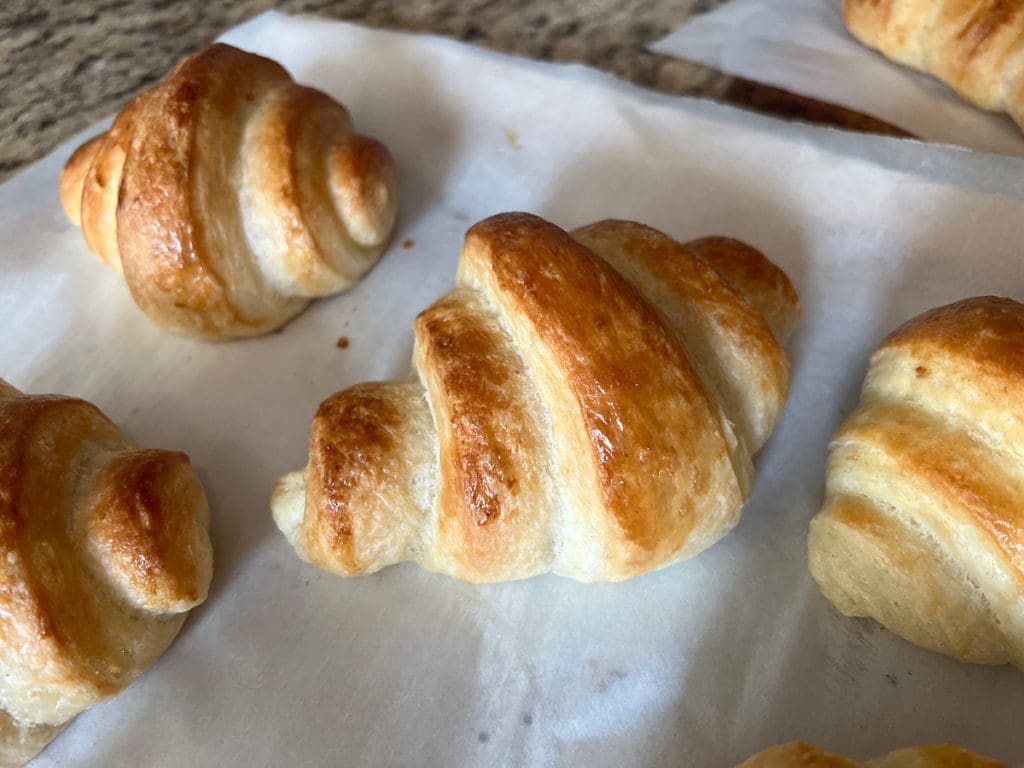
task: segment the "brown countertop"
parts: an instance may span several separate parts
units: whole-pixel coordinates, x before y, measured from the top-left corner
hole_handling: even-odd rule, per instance
[[[30,0],[4,0],[0,14],[0,180],[91,123],[118,110],[136,92],[160,79],[180,57],[206,44],[225,29],[270,8],[342,19],[376,27],[441,34],[514,54],[543,59],[586,63],[642,85],[670,93],[706,96],[787,116],[872,129],[872,122],[850,113],[732,78],[707,67],[647,52],[645,46],[682,24],[690,16],[719,6],[725,0],[584,0],[470,0],[238,0],[229,3],[223,0],[65,0],[45,4]]]

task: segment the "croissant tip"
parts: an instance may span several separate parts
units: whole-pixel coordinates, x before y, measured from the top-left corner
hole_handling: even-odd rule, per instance
[[[271,497],[270,506],[275,523],[291,546],[298,548],[300,543],[300,535],[305,509],[306,486],[305,481],[305,470],[296,470],[281,477],[275,482]]]
[[[82,227],[82,197],[87,177],[106,135],[106,131],[92,137],[81,144],[70,156],[61,170],[59,178],[59,194],[62,206],[69,220],[77,227]]]

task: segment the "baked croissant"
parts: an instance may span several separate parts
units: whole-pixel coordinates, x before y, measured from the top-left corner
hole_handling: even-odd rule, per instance
[[[834,436],[830,448],[824,506],[811,522],[808,545],[810,571],[825,595],[845,615],[871,617],[914,644],[970,662],[1024,665],[1024,306],[1006,298],[984,297],[969,299],[925,313],[894,331],[872,356],[859,406]]]
[[[799,314],[797,297],[786,275],[755,249],[731,239],[713,238],[682,245],[656,230],[627,221],[602,221],[569,234],[536,216],[512,213],[488,218],[468,230],[453,289],[415,320],[414,379],[354,386],[325,400],[314,419],[308,467],[278,480],[272,499],[274,519],[302,558],[338,574],[359,575],[408,559],[428,569],[471,581],[513,580],[549,571],[583,581],[625,579],[697,554],[734,526],[753,480],[752,455],[766,440],[786,403],[789,367],[781,346]]]
[[[932,745],[906,748],[862,763],[829,753],[803,742],[792,742],[769,748],[748,759],[736,768],[1008,768],[1005,764],[950,745]]]
[[[84,401],[57,395],[25,395],[0,379],[0,562],[3,572],[0,594],[0,766],[19,766],[31,759],[81,711],[118,693],[155,662],[175,638],[189,610],[205,600],[212,569],[206,496],[185,455],[171,451],[136,449],[96,407]]]
[[[964,99],[987,110],[1008,113],[1019,125],[1024,126],[1024,71],[1021,67],[1021,58],[1024,54],[1024,2],[1002,0],[979,0],[975,2],[955,0],[844,0],[843,9],[847,27],[858,40],[898,63],[932,75],[950,86]]]
[[[136,302],[155,322],[178,332],[212,338],[254,336],[275,329],[300,312],[314,298],[345,290],[361,277],[380,255],[396,220],[396,194],[393,161],[382,143],[354,133],[347,109],[323,93],[297,85],[275,61],[217,43],[182,60],[163,82],[138,96],[122,110],[109,130],[80,146],[67,162],[60,179],[61,200],[69,218],[82,229],[87,245],[107,264],[122,273]]]

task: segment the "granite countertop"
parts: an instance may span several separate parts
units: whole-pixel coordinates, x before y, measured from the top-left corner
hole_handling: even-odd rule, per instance
[[[644,46],[682,24],[689,16],[710,10],[726,0],[544,0],[235,0],[56,0],[45,4],[32,0],[3,0],[0,17],[0,180],[43,154],[74,133],[118,109],[138,91],[162,78],[178,59],[212,40],[223,30],[271,7],[348,20],[376,27],[441,34],[510,53],[542,59],[589,64],[636,83],[674,94],[701,95],[786,116],[879,131],[884,125],[855,113],[730,77],[704,66],[651,53]]]

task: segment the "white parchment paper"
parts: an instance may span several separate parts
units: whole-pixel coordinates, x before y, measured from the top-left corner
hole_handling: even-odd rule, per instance
[[[951,740],[1005,759],[1023,760],[1024,675],[1011,669],[967,666],[915,648],[868,622],[843,619],[820,596],[806,571],[805,527],[821,501],[827,439],[856,401],[867,354],[892,326],[928,308],[972,294],[999,293],[1023,298],[1024,162],[967,151],[787,124],[718,105],[650,94],[584,68],[531,63],[442,40],[267,13],[225,35],[227,41],[278,59],[298,78],[347,102],[360,129],[387,142],[400,170],[402,213],[392,246],[366,280],[349,293],[319,302],[275,336],[215,345],[159,331],[137,310],[117,275],[92,256],[58,207],[57,178],[71,143],[0,188],[0,372],[23,390],[74,394],[95,401],[141,445],[185,449],[191,456],[210,495],[216,572],[209,602],[193,613],[178,640],[156,666],[120,696],[80,716],[35,764],[47,766],[730,766],[771,743],[799,737],[863,757],[913,743]],[[404,565],[350,581],[302,565],[272,523],[267,498],[277,476],[305,463],[310,419],[322,398],[358,381],[406,375],[412,343],[410,320],[451,285],[463,232],[482,216],[513,209],[535,211],[568,228],[607,216],[636,218],[683,238],[723,232],[755,243],[786,269],[803,296],[804,322],[790,345],[793,379],[790,403],[774,437],[758,457],[759,478],[742,522],[725,540],[691,561],[619,585],[583,585],[551,576],[506,585],[471,586]]]
[[[732,0],[712,12],[692,18],[686,24],[651,46],[652,51],[705,63],[728,73],[857,110],[895,125],[924,140],[956,144],[981,150],[1024,156],[1024,135],[1009,117],[986,112],[965,102],[951,89],[931,77],[900,66],[856,41],[846,30],[841,13],[842,0]]]

